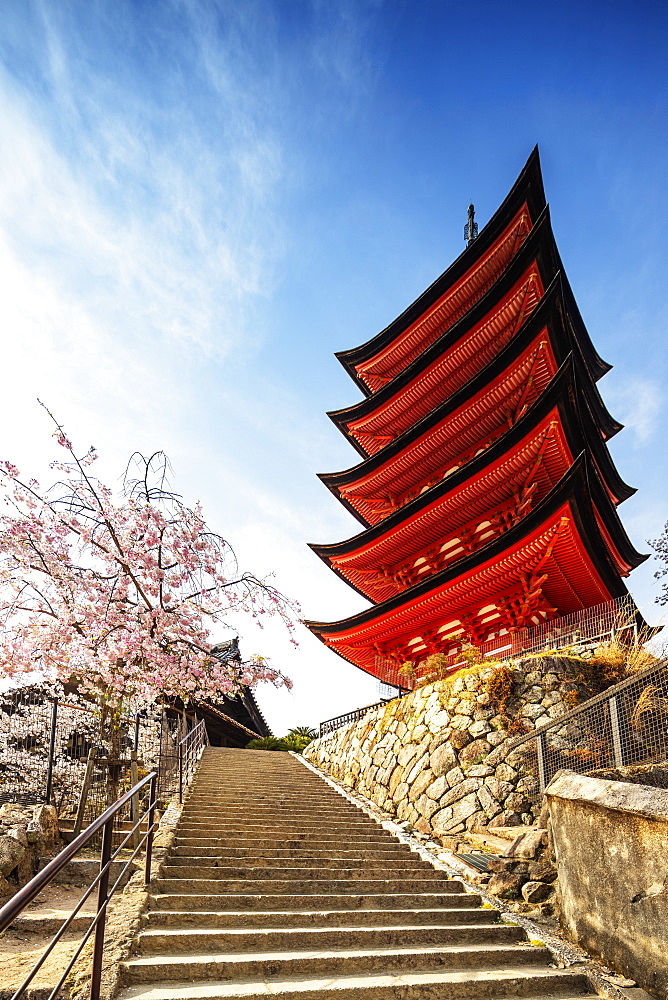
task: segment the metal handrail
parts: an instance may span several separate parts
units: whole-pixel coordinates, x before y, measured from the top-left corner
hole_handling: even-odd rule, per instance
[[[178,745],[179,777],[179,802],[183,803],[184,776],[188,784],[193,758],[198,761],[204,748],[208,741],[205,719],[201,721],[183,737]],[[192,744],[196,742],[196,748],[192,749]]]
[[[90,1000],[99,1000],[100,992],[107,908],[110,900],[127,870],[145,842],[146,854],[144,870],[144,881],[147,886],[150,880],[158,772],[152,771],[108,808],[55,857],[25,886],[0,909],[0,933],[10,926],[16,918],[72,859],[102,830],[103,835],[100,862],[100,870],[93,882],[88,886],[79,902],[56,933],[11,999],[19,1000],[80,909],[97,886],[98,892],[96,914],[48,999],[54,1000],[79,957],[86,943],[94,932],[94,941],[91,979]],[[148,808],[137,821],[117,849],[112,854],[113,822],[120,810],[147,785],[150,785]],[[109,880],[111,864],[146,819],[147,830],[125,863],[121,872],[110,889]]]

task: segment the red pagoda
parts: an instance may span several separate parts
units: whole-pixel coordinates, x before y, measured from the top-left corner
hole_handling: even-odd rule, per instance
[[[592,346],[561,264],[544,195],[537,148],[504,202],[478,236],[470,206],[466,250],[403,314],[365,345],[336,355],[366,397],[360,403],[328,414],[362,458],[348,470],[319,477],[364,527],[357,535],[337,544],[311,546],[333,571],[372,603],[372,607],[338,623],[308,623],[312,632],[344,658],[382,680],[396,683],[397,668],[406,661],[418,664],[434,653],[446,653],[455,664],[463,644],[502,646],[515,631],[629,595],[622,578],[647,557],[635,551],[618,517],[616,506],[634,492],[618,475],[605,442],[622,428],[608,413],[595,384],[609,368]]]

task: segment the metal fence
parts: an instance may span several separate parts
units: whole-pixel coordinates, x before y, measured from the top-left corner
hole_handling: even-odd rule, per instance
[[[43,688],[37,686],[5,690],[0,696],[0,802],[33,803],[40,800],[55,805],[62,820],[89,822],[106,808],[111,786],[115,799],[151,769],[158,770],[158,801],[165,801],[179,792],[179,742],[198,720],[175,713],[170,716],[165,713],[127,715],[121,722],[119,753],[117,758],[111,759],[101,734],[99,715],[88,706],[78,703],[75,696],[52,695]],[[83,787],[86,791],[83,812],[79,809]]]
[[[319,732],[319,736],[322,737],[332,732],[341,727],[354,722],[361,718],[369,712],[387,703],[388,698],[384,700],[374,703],[352,711],[343,715],[326,720],[320,723]]]
[[[504,633],[471,648],[477,657],[493,659],[511,659],[541,651],[571,649],[578,653],[601,644],[618,640],[631,644],[649,640],[656,630],[650,629],[649,634],[641,636],[640,616],[632,597],[628,595],[532,626]],[[424,662],[407,668],[379,655],[376,659],[376,668],[384,683],[400,688],[412,689],[419,684],[428,668]],[[451,652],[443,651],[441,669],[447,674],[470,664],[458,648]]]
[[[535,802],[541,796],[552,777],[563,767],[583,774],[596,769],[665,761],[668,757],[668,660],[662,660],[639,672],[537,730],[514,740],[508,747],[505,759],[524,774],[523,787],[529,800]]]

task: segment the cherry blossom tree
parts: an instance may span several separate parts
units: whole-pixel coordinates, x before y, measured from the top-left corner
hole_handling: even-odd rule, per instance
[[[240,571],[229,543],[207,528],[199,503],[190,509],[167,485],[169,466],[164,453],[131,456],[118,497],[91,473],[96,449],[78,455],[62,428],[49,413],[56,427],[54,436],[68,456],[51,464],[59,479],[46,490],[8,461],[0,462],[0,485],[4,492],[6,512],[0,516],[0,675],[17,680],[28,674],[75,684],[80,693],[98,706],[113,757],[121,711],[134,710],[163,698],[212,699],[260,681],[291,687],[291,682],[259,655],[235,667],[212,656],[212,629],[238,611],[246,611],[261,624],[264,615],[281,618],[292,634],[300,610],[265,579]]]

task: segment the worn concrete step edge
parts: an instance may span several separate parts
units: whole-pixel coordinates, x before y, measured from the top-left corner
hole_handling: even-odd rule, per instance
[[[161,878],[176,878],[241,880],[301,881],[305,880],[322,881],[360,879],[364,880],[381,878],[385,881],[401,881],[414,879],[447,880],[446,873],[430,869],[427,863],[403,865],[399,864],[387,864],[376,866],[340,867],[325,863],[320,867],[289,867],[283,864],[254,867],[248,864],[235,865],[223,864],[212,864],[210,859],[206,859],[209,864],[195,864],[192,859],[184,859],[179,863],[175,864],[169,861],[161,867]]]
[[[525,933],[521,927],[505,924],[486,923],[434,926],[425,924],[420,926],[394,925],[384,927],[322,928],[307,929],[287,927],[263,930],[194,928],[152,929],[142,930],[138,938],[139,953],[145,957],[156,954],[169,955],[204,952],[230,954],[255,950],[265,953],[270,952],[338,948],[357,951],[372,948],[407,947],[425,947],[437,944],[454,945],[483,945],[525,941]]]
[[[220,894],[300,894],[306,896],[335,894],[398,893],[414,893],[456,891],[447,878],[440,879],[434,878],[395,880],[357,878],[353,879],[328,880],[266,879],[261,880],[189,878],[165,878],[161,876],[157,881],[157,885],[161,891],[188,894],[192,893],[213,892]]]
[[[199,844],[187,845],[178,844],[170,853],[172,861],[179,857],[211,857],[254,861],[295,860],[301,863],[318,862],[325,859],[354,863],[358,861],[366,864],[372,862],[381,864],[386,861],[398,863],[404,860],[412,859],[419,861],[419,856],[404,845],[397,845],[397,850],[371,850],[359,851],[333,847],[327,850],[320,850],[308,845],[302,845],[294,849],[277,848],[252,851],[251,847],[243,848],[228,846],[210,847]]]
[[[302,894],[248,893],[244,894],[224,893],[194,893],[186,895],[182,893],[156,892],[155,884],[150,906],[159,910],[201,910],[210,911],[213,905],[219,911],[247,909],[251,911],[302,911],[306,908],[331,911],[380,910],[391,910],[403,907],[408,909],[459,908],[468,908],[480,905],[481,899],[479,895],[461,892],[447,893],[397,893],[390,895],[383,893],[313,894],[307,898]]]
[[[508,965],[546,965],[552,956],[548,949],[519,944],[490,944],[452,947],[440,945],[423,947],[362,950],[336,950],[313,952],[276,952],[240,954],[192,954],[133,958],[120,963],[121,981],[125,984],[187,977],[200,979],[254,977],[265,979],[280,976],[327,973],[333,976],[360,972],[413,971],[446,968],[457,970],[486,967],[490,970]]]
[[[580,1000],[584,996],[595,996],[585,975],[564,970],[537,970],[521,968],[508,968],[495,973],[470,969],[463,972],[416,972],[412,974],[351,976],[332,978],[294,978],[263,983],[254,981],[238,982],[163,982],[125,989],[118,995],[117,1000],[226,1000],[277,997],[281,1000],[316,1000],[324,994],[331,994],[338,1000],[509,1000]]]
[[[281,928],[287,926],[292,928],[365,927],[416,926],[446,924],[497,923],[500,917],[500,911],[492,909],[453,907],[435,909],[371,910],[232,911],[164,910],[148,910],[144,916],[144,923],[148,928],[170,926],[178,927],[223,928],[227,927],[239,929],[255,928],[262,929]]]

